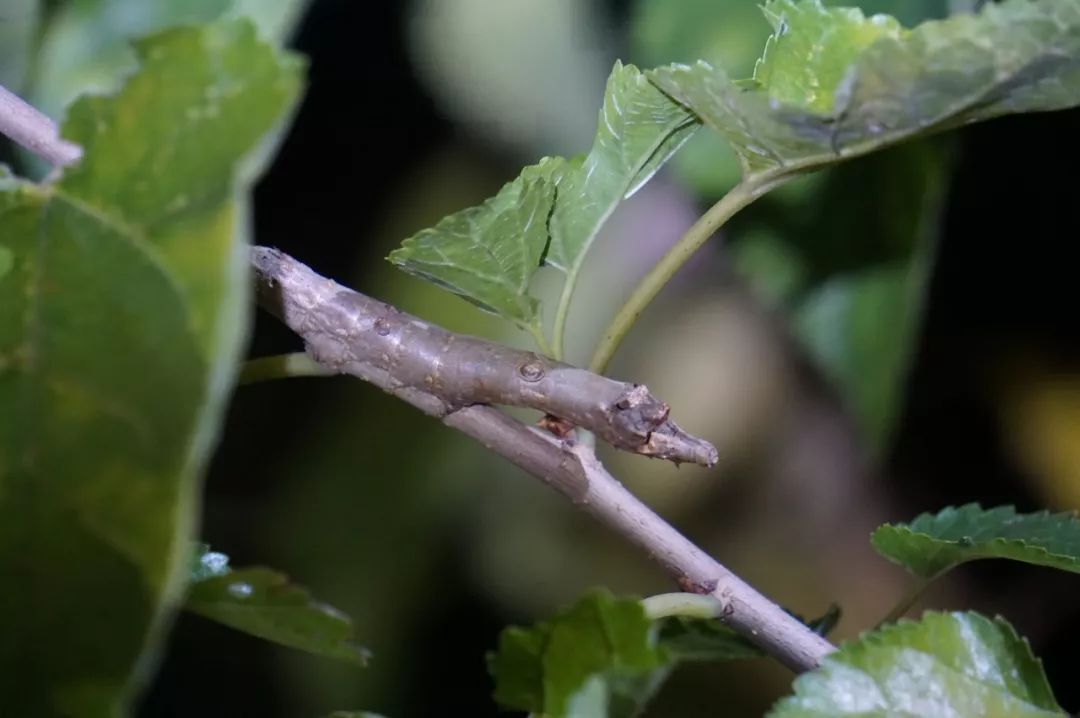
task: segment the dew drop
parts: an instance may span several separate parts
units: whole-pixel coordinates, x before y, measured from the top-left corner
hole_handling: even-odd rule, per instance
[[[234,597],[239,598],[246,598],[251,596],[254,591],[253,587],[247,583],[239,582],[228,585],[227,592]]]

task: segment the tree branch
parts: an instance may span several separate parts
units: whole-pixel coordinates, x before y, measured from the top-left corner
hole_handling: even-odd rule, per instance
[[[686,433],[669,418],[669,407],[651,394],[645,386],[623,383],[532,353],[447,331],[317,275],[305,265],[276,250],[256,246],[251,259],[259,275],[260,301],[265,306],[287,301],[275,311],[287,317],[307,311],[306,324],[318,323],[324,335],[317,344],[302,331],[314,359],[325,366],[366,379],[387,375],[395,392],[420,391],[435,398],[440,405],[429,412],[441,417],[470,404],[496,404],[531,408],[588,430],[617,448],[653,457],[712,466],[717,460],[717,450],[709,443]],[[277,292],[275,287],[288,287],[288,293]]]
[[[794,671],[814,669],[834,647],[714,560],[653,512],[609,474],[585,443],[571,444],[535,427],[526,426],[476,398],[505,399],[536,392],[540,396],[532,406],[546,411],[553,401],[575,415],[566,419],[608,426],[609,433],[622,443],[654,427],[642,446],[655,456],[682,450],[706,465],[716,460],[711,446],[683,433],[672,423],[665,434],[666,408],[641,387],[630,387],[530,354],[517,353],[445,332],[327,280],[278,251],[254,247],[252,260],[258,278],[259,301],[305,340],[312,355],[335,370],[347,372],[384,389],[478,441],[552,487],[659,561],[685,591],[714,596],[719,602],[721,619]],[[0,86],[0,131],[59,167],[78,161],[82,150],[60,138],[52,121]],[[457,368],[438,365],[441,356],[459,346],[472,363],[472,392],[452,387],[451,379],[462,380]],[[565,397],[555,378],[598,393]],[[501,374],[489,376],[474,363],[492,361]],[[504,372],[512,364],[519,374],[513,379]],[[598,415],[593,409],[599,402],[609,408]],[[378,356],[372,356],[371,345],[380,347]]]
[[[82,148],[77,145],[60,138],[57,125],[48,117],[5,88],[0,84],[0,132],[30,151],[58,167],[68,166],[78,161],[82,156]]]
[[[473,438],[547,484],[648,553],[676,578],[683,590],[716,597],[722,620],[793,670],[802,671],[816,667],[833,646],[721,565],[652,511],[605,470],[589,447],[560,440],[551,433],[523,424],[475,397],[507,397],[485,386],[486,373],[464,368],[452,369],[465,374],[435,374],[429,382],[416,366],[441,368],[432,358],[461,345],[469,348],[464,356],[489,360],[493,377],[519,370],[522,355],[541,364],[545,377],[553,381],[570,368],[538,357],[446,332],[322,277],[294,259],[274,249],[254,247],[252,261],[256,271],[259,302],[305,340],[309,351],[318,362],[368,381]],[[566,375],[581,383],[577,390],[596,385],[603,396],[610,388],[580,370]],[[466,401],[471,380],[478,394]],[[452,382],[460,379],[466,383],[452,388]],[[588,395],[577,398],[578,406]]]

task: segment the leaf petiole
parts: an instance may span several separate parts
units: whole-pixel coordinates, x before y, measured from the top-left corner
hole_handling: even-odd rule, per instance
[[[885,625],[896,622],[906,614],[918,601],[931,584],[944,572],[925,578],[920,578],[915,581],[886,615],[876,624],[875,629],[879,629]]]
[[[642,312],[698,249],[736,213],[763,195],[794,177],[794,172],[759,174],[739,183],[699,218],[658,263],[643,277],[607,327],[595,349],[589,364],[589,370],[603,374],[614,354]]]
[[[246,361],[242,366],[238,382],[239,385],[247,385],[271,380],[300,377],[333,376],[335,372],[319,364],[305,352],[293,353],[263,357]]]
[[[655,595],[642,599],[641,604],[646,616],[653,621],[676,616],[706,619],[719,618],[722,612],[723,604],[713,596],[682,592]]]

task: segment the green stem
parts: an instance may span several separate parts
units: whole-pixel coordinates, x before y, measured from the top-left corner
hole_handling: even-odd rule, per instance
[[[519,325],[531,334],[540,352],[545,355],[557,359],[562,358],[556,354],[543,332],[542,328],[534,325]]]
[[[703,215],[697,221],[639,283],[605,330],[593,354],[588,368],[595,373],[603,373],[617,349],[634,324],[641,313],[688,260],[714,233],[739,211],[767,192],[791,178],[791,174],[778,175],[761,175],[737,185]]]
[[[649,597],[642,600],[641,604],[648,618],[653,621],[672,616],[684,616],[694,618],[718,618],[721,614],[724,605],[713,596],[690,593],[668,593]]]
[[[879,628],[886,624],[894,623],[904,616],[918,601],[926,590],[941,574],[940,573],[931,577],[918,579],[893,607],[885,617],[878,622],[876,628]]]
[[[241,386],[271,380],[295,377],[330,376],[336,373],[317,363],[307,353],[299,352],[295,353],[264,357],[248,361],[243,364],[238,382]]]
[[[560,361],[564,360],[564,352],[565,330],[572,298],[576,284],[576,271],[572,270],[567,276],[564,283],[556,313],[553,328],[553,358]]]

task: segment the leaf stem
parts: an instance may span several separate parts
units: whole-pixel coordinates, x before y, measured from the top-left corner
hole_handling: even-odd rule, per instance
[[[904,616],[918,601],[930,585],[944,572],[940,572],[928,578],[918,578],[893,607],[886,616],[879,621],[875,628],[879,628],[890,623],[894,623]]]
[[[561,293],[555,316],[553,328],[553,358],[560,361],[564,361],[564,354],[565,330],[574,291],[576,287],[576,278],[577,272],[575,267],[566,277]]]
[[[334,375],[333,371],[317,363],[306,352],[297,352],[288,354],[276,355],[250,360],[243,364],[238,381],[238,385],[247,385],[272,380],[297,377],[328,376]]]
[[[21,98],[0,85],[0,135],[5,135],[31,152],[57,167],[67,166],[76,163],[82,156],[82,148],[61,138],[57,124]]]
[[[721,617],[724,606],[723,603],[713,596],[681,592],[655,595],[644,599],[640,602],[649,620],[655,621],[666,617],[679,616],[708,619]]]
[[[541,327],[531,324],[528,325],[519,325],[528,332],[533,338],[540,352],[545,355],[557,360],[561,360],[561,345],[558,334],[556,337],[556,347],[554,348],[549,343]]]
[[[589,369],[597,373],[603,373],[621,343],[643,311],[690,258],[707,240],[735,214],[761,196],[791,178],[792,174],[762,174],[738,184],[699,218],[658,263],[643,277],[605,330],[590,360]]]

